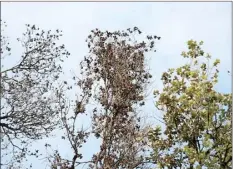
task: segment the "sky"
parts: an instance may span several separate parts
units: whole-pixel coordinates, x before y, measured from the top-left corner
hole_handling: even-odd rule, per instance
[[[204,50],[212,55],[213,59],[218,58],[222,61],[219,68],[220,72],[219,84],[216,87],[219,92],[231,92],[231,77],[227,72],[231,67],[231,49],[232,45],[231,22],[231,2],[13,2],[5,2],[1,4],[1,19],[7,22],[7,26],[6,33],[10,39],[12,50],[12,56],[6,61],[5,65],[10,65],[15,63],[19,57],[22,49],[16,40],[26,29],[25,24],[34,24],[45,30],[51,29],[54,30],[58,29],[62,30],[64,34],[61,40],[66,46],[71,55],[64,63],[64,70],[68,75],[70,70],[79,73],[79,63],[88,52],[85,40],[92,29],[97,28],[104,30],[125,30],[128,28],[136,26],[146,34],[154,34],[161,36],[161,40],[156,43],[156,53],[151,53],[150,56],[149,66],[154,79],[151,89],[162,89],[162,83],[160,79],[162,73],[169,68],[180,66],[187,62],[180,55],[183,50],[186,50],[186,42],[191,39],[198,41],[204,41]],[[54,138],[49,140],[57,147],[64,157],[71,157],[69,148],[65,147],[67,143],[59,138]],[[87,144],[82,148],[84,155],[91,156],[92,152],[98,150],[98,141],[92,141]],[[34,163],[33,168],[38,169],[45,168],[45,163],[31,158],[30,162]],[[157,113],[155,106],[145,106],[144,111],[152,113]],[[36,142],[35,146],[42,148],[46,140]],[[151,96],[147,102],[153,104],[153,99]],[[89,123],[86,117],[82,122]]]

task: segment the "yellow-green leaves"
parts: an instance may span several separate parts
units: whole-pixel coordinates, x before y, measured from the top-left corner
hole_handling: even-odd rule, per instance
[[[200,46],[204,44],[203,40],[202,42],[201,40],[199,43]]]
[[[167,71],[172,74],[173,74],[175,70],[176,69],[172,68]]]
[[[197,42],[193,40],[189,40],[187,43],[188,45],[188,49],[193,50],[197,47]]]
[[[155,91],[154,93],[157,98],[156,105],[163,108],[165,112],[163,120],[164,120],[166,126],[165,137],[160,137],[160,129],[156,127],[150,135],[150,140],[153,144],[154,153],[158,152],[165,157],[159,160],[160,162],[165,168],[176,164],[163,160],[167,158],[173,158],[174,161],[177,161],[176,165],[178,165],[178,159],[182,159],[180,161],[182,168],[187,168],[187,166],[194,164],[193,168],[196,169],[204,167],[210,168],[223,169],[222,159],[225,157],[210,157],[210,152],[214,152],[217,154],[223,154],[228,160],[231,155],[231,148],[227,147],[226,144],[231,144],[231,94],[223,94],[214,90],[214,86],[218,81],[218,75],[219,71],[211,66],[209,63],[211,56],[205,53],[201,48],[202,42],[197,43],[195,40],[189,40],[188,45],[189,51],[182,52],[182,56],[189,59],[189,64],[187,64],[177,68],[172,68],[165,72],[163,74],[162,80],[164,84],[164,88],[161,92]],[[217,58],[212,65],[215,67],[221,62]],[[225,166],[231,166],[231,162],[225,161]],[[170,142],[168,144],[159,145],[163,142]],[[178,149],[178,151],[169,151],[172,149]],[[225,151],[229,152],[224,155]],[[176,147],[179,143],[180,147]],[[153,157],[158,157],[158,155]]]
[[[199,53],[200,56],[204,56],[204,51],[202,50],[200,50]]]
[[[205,71],[207,69],[206,64],[207,63],[203,63],[201,66],[202,70]]]
[[[155,97],[157,97],[159,93],[158,89],[157,91],[156,89],[153,93]]]
[[[187,56],[189,55],[185,52],[182,52],[181,55],[182,56],[185,58],[189,57]]]
[[[215,66],[217,66],[220,62],[219,58],[218,60],[217,58],[213,64]]]
[[[198,71],[190,71],[190,76],[193,78],[197,78],[198,76]]]
[[[178,75],[180,75],[182,71],[182,68],[177,68],[176,70]]]

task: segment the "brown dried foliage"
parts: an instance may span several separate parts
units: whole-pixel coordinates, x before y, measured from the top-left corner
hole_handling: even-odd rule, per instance
[[[85,107],[92,102],[96,103],[92,110],[92,128],[90,132],[84,132],[83,128],[76,132],[71,128],[77,128],[76,123],[72,123],[70,127],[67,124],[68,118],[63,119],[66,130],[66,134],[74,153],[72,160],[65,160],[58,155],[54,156],[59,158],[64,163],[53,161],[53,167],[61,166],[66,163],[65,167],[72,169],[81,164],[89,164],[88,168],[103,169],[118,169],[123,168],[127,169],[142,168],[148,168],[145,164],[150,163],[145,159],[147,151],[146,129],[141,128],[140,124],[140,120],[136,106],[144,106],[144,95],[146,87],[149,84],[151,76],[147,69],[145,62],[145,52],[154,51],[155,40],[161,38],[156,36],[147,36],[147,41],[138,42],[134,39],[137,35],[142,33],[136,26],[132,29],[127,29],[127,31],[104,32],[97,29],[93,30],[87,39],[89,53],[80,64],[82,79],[79,79],[77,83],[81,90],[81,99],[76,102],[76,106],[74,119],[76,120],[78,115],[86,112]],[[86,142],[83,138],[87,138],[91,133],[102,140],[100,147],[99,152],[93,155],[92,159],[88,161],[81,161],[82,155],[80,152],[81,144]],[[75,139],[80,142],[74,142]]]
[[[145,52],[154,51],[155,39],[160,39],[160,37],[154,36],[147,36],[147,41],[137,42],[135,39],[135,35],[143,33],[136,27],[133,28],[126,31],[119,31],[111,32],[107,31],[103,32],[97,29],[91,31],[91,33],[88,37],[87,41],[90,53],[81,64],[82,72],[84,79],[80,84],[84,84],[83,92],[87,95],[93,97],[95,101],[101,105],[100,111],[96,106],[93,111],[93,132],[97,138],[101,136],[102,142],[99,153],[95,154],[92,159],[93,163],[88,167],[97,169],[118,168],[141,168],[144,161],[142,154],[145,150],[146,145],[146,141],[137,141],[141,132],[139,120],[135,106],[136,105],[144,105],[144,94],[146,85],[149,83],[149,79],[152,77],[146,69],[145,60]],[[96,92],[92,92],[94,88]]]

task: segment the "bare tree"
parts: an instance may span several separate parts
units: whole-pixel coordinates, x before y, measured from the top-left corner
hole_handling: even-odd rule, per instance
[[[62,71],[60,63],[64,61],[64,57],[67,57],[71,54],[66,50],[64,45],[58,45],[57,42],[62,35],[61,30],[56,30],[55,32],[42,30],[33,25],[26,25],[26,32],[24,33],[22,38],[17,39],[23,48],[23,52],[18,63],[11,67],[5,67],[5,65],[1,65],[1,114],[0,118],[1,140],[2,144],[1,149],[1,158],[4,159],[5,155],[9,155],[9,152],[3,153],[8,150],[13,156],[12,161],[17,160],[20,164],[20,162],[26,154],[38,156],[39,150],[34,152],[30,152],[27,146],[30,141],[37,140],[49,135],[49,133],[55,129],[59,122],[59,93],[61,94],[56,87],[57,86],[59,77]],[[16,57],[10,56],[11,48],[7,38],[2,29],[1,31],[1,58],[2,62],[6,59],[15,60]]]

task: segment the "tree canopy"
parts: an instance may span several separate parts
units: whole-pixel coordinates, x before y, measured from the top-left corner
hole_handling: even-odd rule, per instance
[[[155,106],[164,113],[164,120],[166,127],[164,133],[159,126],[150,132],[150,138],[153,149],[152,158],[159,164],[160,168],[181,168],[200,169],[204,167],[207,168],[219,169],[230,168],[232,164],[232,148],[231,133],[232,125],[231,121],[232,103],[232,94],[224,94],[216,91],[214,87],[218,82],[218,75],[219,73],[218,66],[221,60],[217,59],[211,64],[211,56],[203,51],[201,47],[203,42],[198,43],[192,40],[188,41],[188,51],[181,53],[183,57],[188,59],[189,63],[176,69],[172,68],[170,69],[162,75],[162,79],[164,86],[162,92],[157,91],[153,92],[158,99]]]
[[[13,154],[12,161],[14,164],[16,161],[20,163],[22,158],[27,154],[38,156],[38,150],[32,152],[28,150],[28,143],[34,140],[42,139],[46,136],[48,137],[51,132],[58,127],[60,121],[59,114],[60,110],[58,106],[59,100],[58,80],[62,70],[61,61],[71,54],[66,50],[64,45],[57,45],[57,42],[62,35],[60,30],[56,30],[55,32],[42,30],[34,25],[26,25],[26,31],[21,38],[16,39],[21,45],[24,50],[20,57],[11,56],[11,48],[7,37],[3,32],[6,27],[3,27],[1,31],[1,61],[9,59],[8,61],[20,58],[17,64],[11,67],[1,66],[1,114],[0,118],[1,136],[1,155],[3,159],[5,155]]]
[[[231,119],[232,105],[232,93],[220,93],[215,87],[219,80],[219,59],[212,61],[211,55],[205,52],[202,48],[203,42],[197,42],[190,39],[187,44],[188,50],[181,54],[188,62],[177,68],[171,68],[162,74],[163,87],[161,91],[154,89],[156,113],[162,114],[165,128],[160,125],[155,120],[153,126],[141,122],[142,118],[147,116],[147,111],[140,112],[139,108],[146,104],[146,92],[151,81],[152,75],[146,62],[146,55],[152,55],[152,52],[156,52],[156,42],[162,38],[156,35],[147,35],[136,27],[125,30],[113,31],[93,29],[88,36],[86,42],[89,51],[80,64],[80,76],[73,76],[74,85],[70,83],[69,79],[63,81],[59,78],[63,72],[63,67],[62,63],[70,54],[63,45],[59,45],[59,41],[62,34],[61,30],[46,31],[33,25],[26,25],[26,31],[18,41],[24,50],[18,63],[11,67],[1,66],[1,114],[0,118],[1,142],[1,167],[8,168],[26,168],[19,165],[30,155],[39,156],[41,150],[28,148],[31,142],[51,136],[51,132],[57,129],[65,131],[65,135],[61,137],[67,141],[67,149],[71,148],[72,159],[63,158],[58,150],[46,157],[51,169],[75,169],[86,166],[86,168],[93,169],[185,169],[229,169],[232,164],[232,144],[231,135],[232,123]],[[90,140],[90,136],[101,141],[98,152],[93,152],[93,156],[88,160],[83,160],[83,155],[80,150],[82,146]],[[3,28],[1,39],[1,60],[11,58],[11,48],[7,37],[4,33]],[[82,114],[90,114],[91,129],[78,128],[78,120]],[[73,101],[65,91],[79,88],[77,100]]]

